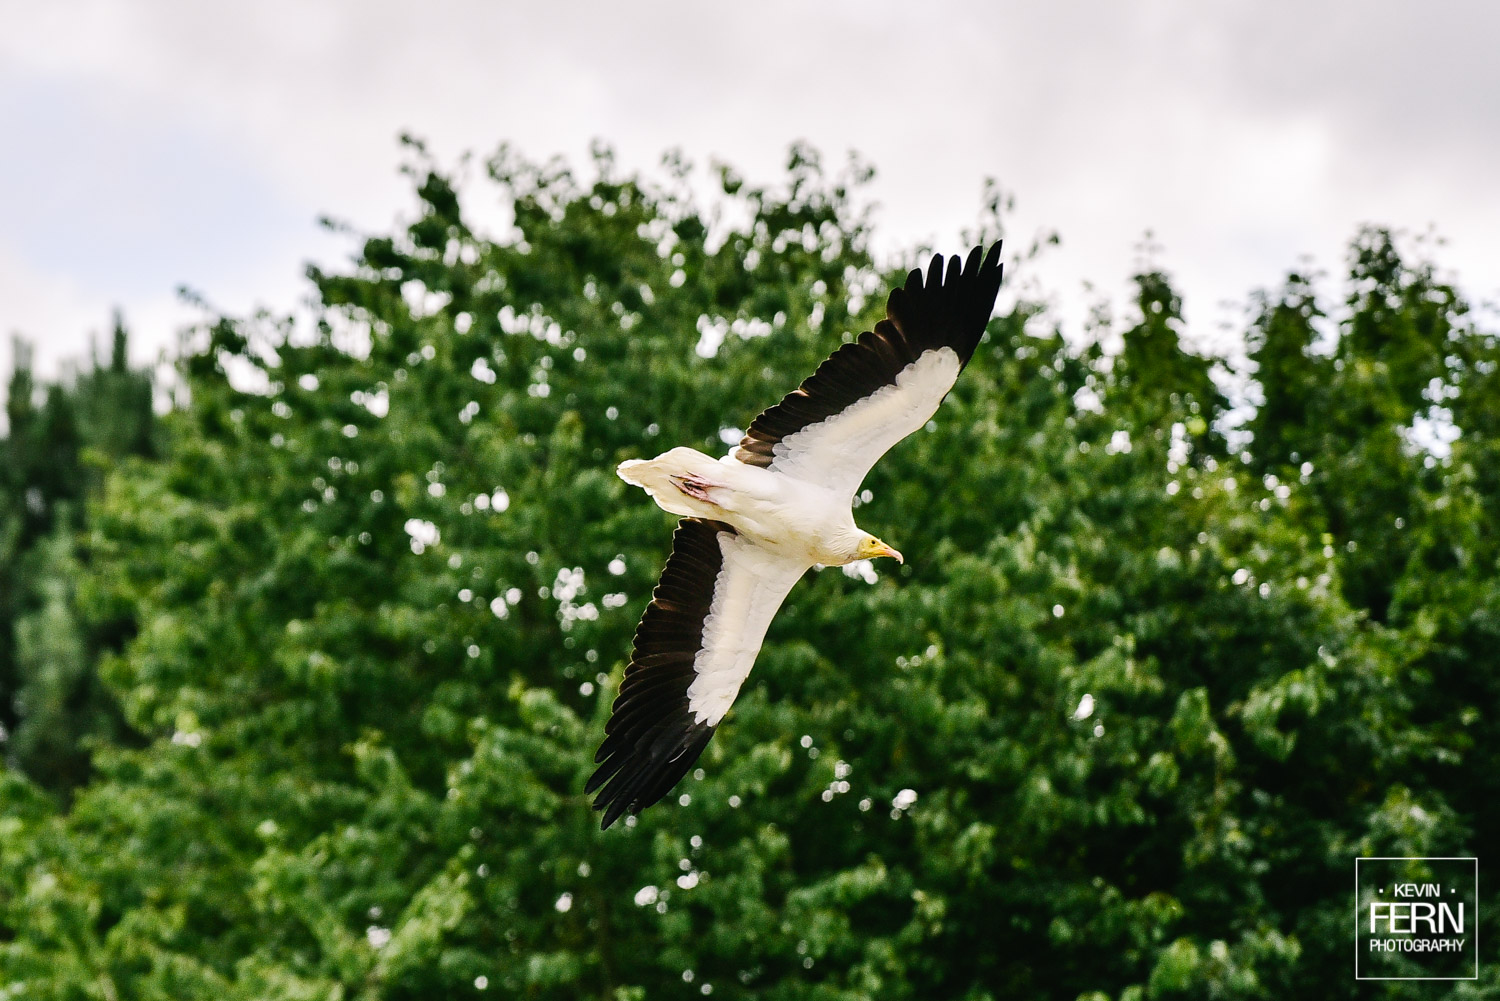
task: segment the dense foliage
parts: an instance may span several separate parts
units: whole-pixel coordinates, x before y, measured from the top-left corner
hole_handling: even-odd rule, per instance
[[[1500,997],[1495,935],[1478,984],[1355,983],[1349,935],[1355,855],[1472,855],[1500,841],[1500,582],[1500,350],[1429,261],[1373,228],[1354,240],[1343,303],[1319,302],[1305,275],[1262,297],[1247,332],[1260,406],[1237,428],[1211,361],[1181,346],[1181,303],[1165,273],[1143,272],[1120,354],[1066,344],[1042,304],[1007,305],[934,424],[895,449],[868,479],[857,517],[909,556],[872,582],[834,569],[808,575],[773,625],[753,678],[691,779],[637,821],[603,833],[581,792],[636,622],[665,555],[672,521],[612,475],[615,462],[682,443],[716,451],[845,336],[872,324],[894,277],[871,264],[858,163],[830,177],[810,150],[794,149],[784,185],[757,189],[723,167],[708,205],[680,160],[653,177],[622,176],[601,150],[587,179],[501,151],[487,170],[512,225],[487,239],[468,227],[453,182],[412,145],[418,217],[394,235],[367,237],[347,270],[309,272],[318,303],[310,321],[218,318],[180,365],[189,402],[164,418],[162,449],[123,448],[81,520],[34,528],[33,615],[71,616],[94,645],[70,648],[43,624],[17,630],[39,657],[95,666],[126,727],[92,731],[92,776],[66,802],[40,759],[13,753],[0,781],[0,998],[591,998],[1040,999]],[[994,213],[966,241],[996,236]]]
[[[30,346],[17,337],[6,399],[6,432],[0,440],[0,740],[6,762],[52,792],[64,797],[88,778],[90,740],[125,738],[117,705],[102,685],[95,665],[102,650],[118,648],[131,624],[123,620],[80,620],[74,595],[81,573],[75,539],[84,522],[86,498],[97,495],[106,472],[124,456],[153,456],[157,448],[150,376],[127,366],[127,331],[117,315],[107,364],[94,357],[89,368],[39,392],[30,367]]]

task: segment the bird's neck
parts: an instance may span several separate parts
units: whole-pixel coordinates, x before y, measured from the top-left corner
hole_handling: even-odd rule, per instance
[[[854,525],[852,518],[847,527],[842,529],[829,540],[828,549],[839,558],[829,565],[844,565],[854,561],[859,558],[857,554],[861,543],[868,533]]]

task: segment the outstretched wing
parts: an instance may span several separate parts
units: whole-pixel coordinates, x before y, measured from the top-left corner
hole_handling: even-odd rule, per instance
[[[587,795],[599,790],[594,806],[604,811],[603,828],[607,828],[624,812],[636,813],[663,797],[697,760],[749,674],[770,622],[792,586],[810,565],[778,557],[740,535],[727,523],[685,518],[674,532],[673,549],[635,635],[632,654],[606,727],[606,738],[594,759],[600,765],[584,787]]]
[[[890,447],[925,424],[932,416],[973,353],[993,310],[1002,275],[998,241],[983,259],[977,246],[963,263],[957,255],[949,259],[945,275],[942,256],[934,256],[925,278],[920,270],[912,270],[904,287],[893,290],[888,298],[887,319],[836,351],[796,390],[757,417],[731,455],[739,461],[836,488],[852,498],[871,467]]]

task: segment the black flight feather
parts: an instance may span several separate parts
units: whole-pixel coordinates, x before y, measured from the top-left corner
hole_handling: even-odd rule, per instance
[[[738,447],[741,462],[766,467],[773,465],[775,446],[787,437],[835,415],[884,386],[894,385],[900,372],[927,351],[949,346],[958,355],[961,367],[967,365],[985,329],[999,289],[1002,271],[999,241],[981,258],[983,247],[975,247],[964,262],[956,255],[949,259],[945,277],[943,256],[934,255],[926,275],[913,269],[903,287],[892,290],[887,301],[887,318],[829,356],[800,387],[754,419]]]
[[[632,654],[606,727],[606,738],[594,759],[599,766],[585,786],[586,795],[598,791],[594,808],[604,811],[602,826],[607,828],[624,813],[636,813],[659,800],[688,772],[711,738],[716,727],[694,721],[686,694],[696,675],[692,665],[703,643],[703,628],[723,564],[719,535],[736,531],[726,523],[694,518],[682,519],[674,534],[672,552],[635,635]]]

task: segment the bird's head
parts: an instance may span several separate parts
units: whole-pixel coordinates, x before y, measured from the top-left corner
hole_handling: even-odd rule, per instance
[[[902,554],[871,534],[865,533],[857,544],[854,555],[850,561],[880,557],[890,557],[896,559],[898,563],[905,563]]]

